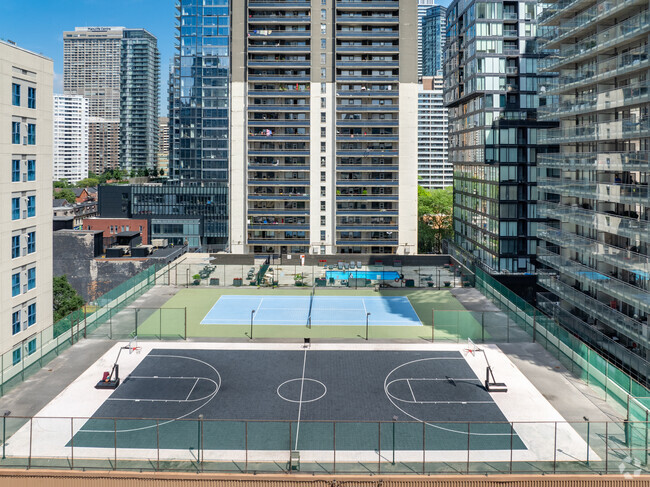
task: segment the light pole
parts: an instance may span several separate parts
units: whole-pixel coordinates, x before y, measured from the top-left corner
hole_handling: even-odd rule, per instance
[[[253,337],[253,324],[255,312],[255,310],[251,310],[251,314],[250,329],[250,338],[252,341]]]
[[[368,312],[366,314],[366,339],[368,342],[369,334],[369,317],[371,314],[372,313]]]
[[[6,421],[7,417],[11,414],[11,411],[7,410],[3,413],[3,430],[2,451],[2,459],[6,458],[5,452],[6,434]]]
[[[203,460],[203,419],[204,418],[203,414],[199,414],[198,418],[199,420],[199,428],[198,449],[198,453],[197,457],[198,461],[202,464]]]

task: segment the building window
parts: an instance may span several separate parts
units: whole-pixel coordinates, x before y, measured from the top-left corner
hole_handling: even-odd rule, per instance
[[[325,53],[321,53],[320,57],[320,61],[321,65],[325,65],[326,63],[326,55]]]
[[[27,233],[27,253],[30,254],[35,252],[35,231]]]
[[[30,340],[27,345],[27,351],[28,355],[31,355],[36,352],[36,338]]]
[[[36,213],[35,204],[35,196],[28,196],[27,199],[27,216],[28,218],[33,217],[35,217],[35,211]]]
[[[36,303],[33,303],[28,306],[27,315],[28,313],[27,321],[28,327],[33,326],[36,322]]]
[[[325,79],[327,75],[326,72],[326,68],[321,68],[321,78],[324,79]]]
[[[12,259],[20,257],[20,235],[15,235],[13,236],[12,237],[12,242],[11,251]]]
[[[326,231],[322,230],[321,232],[320,230],[320,239],[321,241],[325,241],[326,239]]]
[[[322,97],[321,100],[321,108],[326,108],[326,98]]]
[[[321,20],[326,20],[327,18],[327,13],[326,9],[321,9]]]
[[[320,203],[321,211],[326,211],[326,203],[325,201],[321,201]]]
[[[36,284],[36,268],[34,267],[27,270],[27,289],[30,290],[34,289]]]
[[[321,197],[326,197],[326,188],[325,186],[321,186],[320,189],[320,193]]]
[[[320,178],[321,182],[325,182],[326,180],[326,172],[322,171],[320,173]]]
[[[28,87],[28,108],[33,109],[37,108],[36,107],[36,88],[30,87]]]
[[[36,179],[36,175],[35,170],[36,172],[35,164],[36,160],[28,160],[27,163],[27,180],[30,181],[35,181]]]
[[[20,106],[20,85],[13,82],[12,87],[12,105],[16,106]]]
[[[19,347],[12,352],[13,364],[13,365],[17,365],[21,360],[21,350]]]
[[[320,219],[320,222],[321,226],[325,226],[326,224],[326,216],[322,215]]]
[[[19,182],[20,180],[20,160],[12,160],[12,182]]]
[[[28,124],[27,144],[30,145],[35,145],[36,143],[36,125],[34,124]]]
[[[321,142],[321,152],[326,152],[326,142]]]
[[[321,122],[324,123],[326,122],[326,112],[321,112]]]
[[[12,275],[12,297],[17,297],[20,293],[20,273],[16,273]]]
[[[321,41],[321,49],[326,49],[327,45],[327,40],[326,38],[322,38]]]
[[[326,167],[326,157],[321,157],[320,163],[321,167]]]
[[[12,220],[16,220],[20,219],[20,199],[19,197],[15,197],[13,198],[12,199]]]
[[[17,334],[21,331],[20,314],[21,314],[20,310],[12,313],[12,335],[16,335]]]
[[[20,122],[12,122],[12,144],[20,144]]]
[[[326,127],[321,127],[321,137],[326,137]]]
[[[321,24],[321,34],[326,34],[327,32],[327,25],[325,24]]]

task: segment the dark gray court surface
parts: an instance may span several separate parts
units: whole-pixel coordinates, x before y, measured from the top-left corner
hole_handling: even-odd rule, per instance
[[[124,447],[155,448],[157,443],[163,448],[191,448],[202,435],[205,449],[255,449],[279,450],[293,447],[300,413],[299,449],[331,449],[334,441],[338,449],[373,450],[386,434],[391,435],[393,418],[412,423],[397,425],[397,449],[422,449],[424,428],[428,449],[468,449],[468,422],[480,422],[469,427],[471,449],[504,449],[525,448],[508,423],[460,352],[354,351],[263,351],[155,350],[150,352],[75,436],[74,446],[113,446],[116,441]],[[336,421],[336,441],[333,424],[325,422]],[[203,425],[196,420],[203,414]],[[131,418],[152,418],[145,421]]]

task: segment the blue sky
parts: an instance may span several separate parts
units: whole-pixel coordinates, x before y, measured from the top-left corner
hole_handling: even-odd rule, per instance
[[[161,101],[162,115],[166,115],[166,87],[169,62],[174,53],[175,17],[175,0],[0,0],[0,38],[13,40],[21,47],[40,53],[53,59],[55,76],[54,89],[55,93],[62,93],[63,51],[62,32],[83,26],[121,26],[129,28],[145,28],[158,38],[158,45],[161,56]],[[450,0],[443,0],[438,4],[447,5]]]
[[[0,38],[15,41],[19,46],[44,55],[53,59],[55,76],[54,93],[62,92],[63,50],[62,32],[83,26],[121,26],[129,28],[144,28],[157,37],[161,58],[162,107],[165,107],[167,77],[169,62],[174,53],[175,17],[175,0],[0,0]]]

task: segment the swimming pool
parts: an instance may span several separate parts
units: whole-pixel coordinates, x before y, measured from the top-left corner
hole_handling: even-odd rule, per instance
[[[398,272],[394,271],[360,271],[327,271],[326,274],[327,279],[332,278],[336,280],[346,280],[350,278],[376,280],[399,280],[400,276]]]

